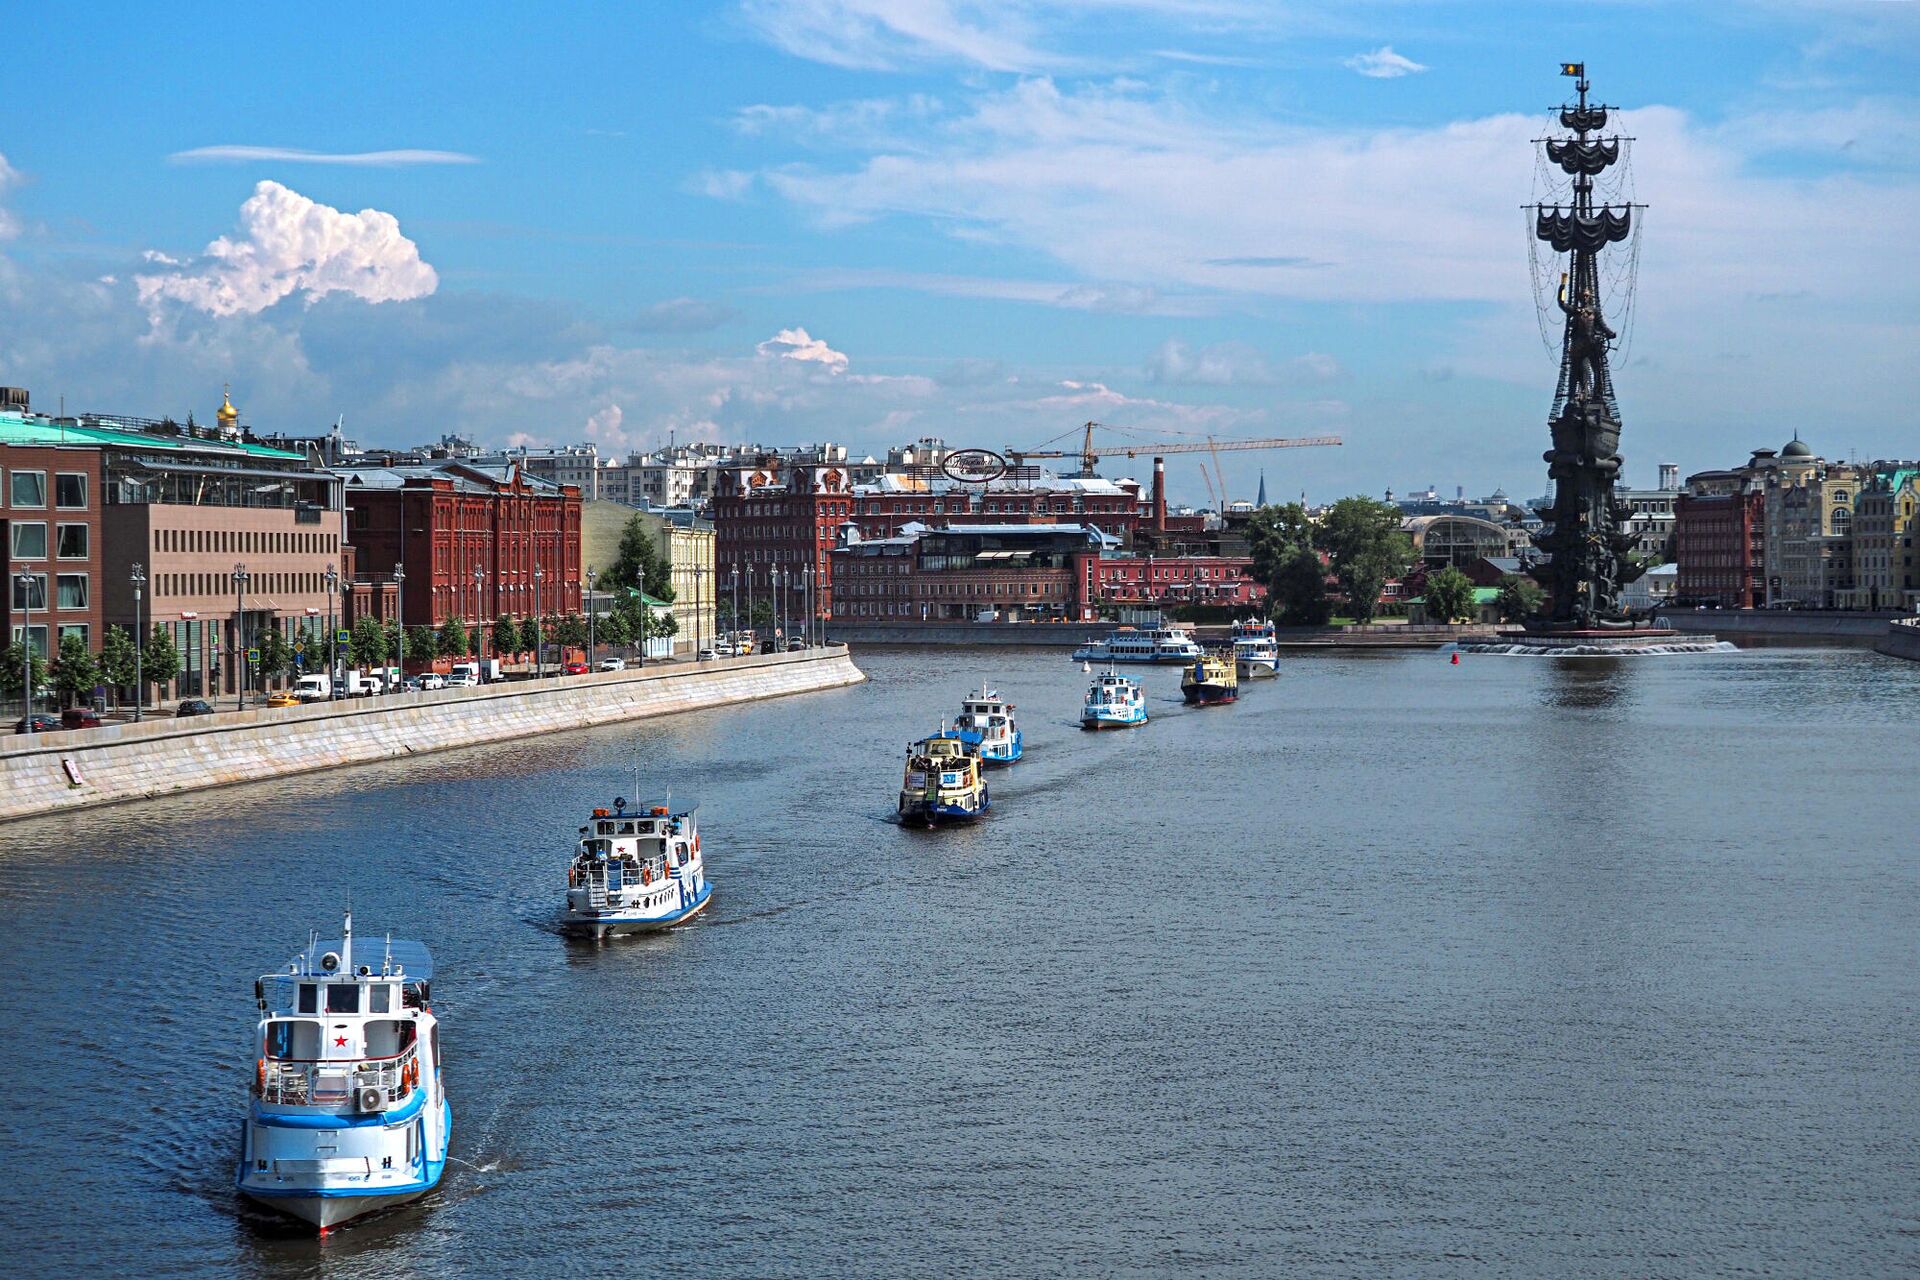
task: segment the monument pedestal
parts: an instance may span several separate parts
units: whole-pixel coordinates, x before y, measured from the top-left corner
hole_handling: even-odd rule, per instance
[[[1728,647],[1711,634],[1685,633],[1661,626],[1626,629],[1537,629],[1519,628],[1497,631],[1497,642],[1458,645],[1462,652],[1521,654],[1537,656],[1596,657],[1715,652]]]

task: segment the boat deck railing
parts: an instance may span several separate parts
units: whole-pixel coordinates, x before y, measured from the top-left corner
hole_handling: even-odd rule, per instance
[[[630,869],[626,863],[615,864],[603,863],[586,868],[578,883],[588,890],[589,904],[597,908],[607,907],[613,893],[643,888],[650,889],[670,878],[665,857],[657,855]],[[609,867],[618,864],[622,870],[617,882],[610,885]],[[650,871],[651,875],[643,879],[641,873],[642,869]]]
[[[419,1046],[417,1042],[396,1055],[374,1058],[326,1060],[263,1058],[255,1088],[261,1100],[269,1104],[330,1106],[351,1104],[360,1088],[379,1087],[389,1105],[408,1097],[418,1078]]]

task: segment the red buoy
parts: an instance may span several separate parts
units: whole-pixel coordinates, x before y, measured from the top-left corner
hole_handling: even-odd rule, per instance
[[[1459,652],[1454,652],[1451,657],[1451,665],[1459,665],[1460,661]]]

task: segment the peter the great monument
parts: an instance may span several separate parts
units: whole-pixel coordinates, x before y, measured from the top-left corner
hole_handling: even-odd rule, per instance
[[[1487,647],[1557,654],[1590,654],[1685,651],[1717,647],[1711,637],[1683,636],[1621,607],[1620,592],[1643,572],[1629,557],[1634,540],[1625,528],[1631,512],[1613,494],[1622,463],[1618,450],[1622,425],[1608,358],[1618,338],[1602,311],[1605,296],[1630,306],[1636,255],[1630,251],[1635,206],[1618,169],[1626,139],[1606,135],[1610,107],[1589,102],[1584,63],[1567,63],[1561,72],[1576,79],[1577,100],[1559,107],[1558,122],[1571,136],[1543,138],[1547,194],[1556,198],[1530,204],[1533,238],[1550,249],[1549,264],[1560,267],[1557,288],[1536,257],[1536,289],[1550,289],[1562,323],[1559,376],[1550,417],[1551,447],[1545,454],[1554,502],[1534,545],[1547,557],[1532,570],[1548,590],[1543,609],[1517,630],[1500,633],[1509,644]],[[1627,244],[1622,260],[1603,276],[1602,254],[1610,246]]]

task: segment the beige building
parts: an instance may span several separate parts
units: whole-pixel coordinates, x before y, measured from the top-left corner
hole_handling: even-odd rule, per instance
[[[1914,545],[1920,534],[1920,467],[1875,465],[1858,490],[1852,524],[1853,586],[1842,598],[1841,607],[1872,610],[1920,609],[1920,549]]]
[[[673,642],[674,653],[692,654],[714,640],[716,592],[713,525],[684,510],[643,510],[623,503],[604,501],[583,503],[582,536],[583,563],[598,574],[618,561],[620,540],[629,521],[638,516],[670,566],[675,595],[672,610],[679,628]]]
[[[1764,470],[1765,605],[1810,608],[1838,608],[1854,587],[1852,526],[1855,502],[1863,476],[1860,469],[1841,463],[1828,463],[1796,436],[1774,456],[1760,452],[1771,464]]]

